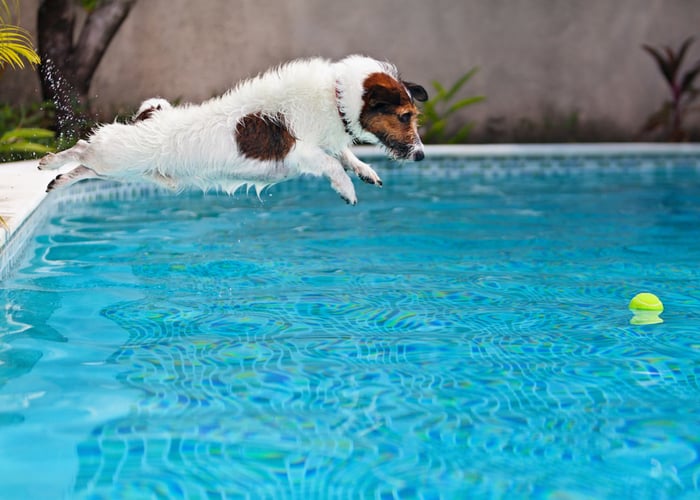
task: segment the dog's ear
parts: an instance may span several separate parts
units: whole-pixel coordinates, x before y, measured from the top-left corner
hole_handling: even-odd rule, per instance
[[[379,109],[388,106],[396,106],[400,104],[401,100],[401,95],[399,91],[396,87],[391,87],[379,84],[371,85],[367,90],[365,99],[371,109]]]
[[[427,101],[429,97],[427,92],[424,87],[418,84],[410,82],[404,82],[403,83],[409,91],[411,95],[414,99],[418,101],[423,102]]]

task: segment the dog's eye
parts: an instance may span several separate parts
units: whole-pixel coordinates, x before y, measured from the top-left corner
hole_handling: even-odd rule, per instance
[[[402,123],[409,123],[412,117],[412,114],[409,112],[405,113],[404,113],[398,116],[399,121]]]

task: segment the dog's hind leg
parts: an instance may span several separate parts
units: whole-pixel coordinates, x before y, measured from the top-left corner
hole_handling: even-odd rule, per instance
[[[352,170],[360,179],[366,183],[376,185],[380,187],[384,184],[381,179],[375,171],[367,164],[358,159],[349,148],[345,148],[341,153],[340,160],[346,170]]]
[[[62,187],[66,187],[84,179],[95,178],[100,177],[95,171],[87,167],[81,165],[64,174],[59,175],[48,184],[46,192],[49,192]]]
[[[40,159],[38,167],[41,170],[52,170],[57,169],[71,162],[80,161],[83,154],[89,148],[89,143],[84,140],[79,140],[73,147],[58,153],[49,153]]]

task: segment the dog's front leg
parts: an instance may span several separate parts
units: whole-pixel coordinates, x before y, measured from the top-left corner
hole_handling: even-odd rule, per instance
[[[327,154],[319,148],[306,146],[302,144],[298,143],[287,159],[290,165],[300,173],[314,175],[322,175],[329,179],[332,187],[348,204],[355,205],[357,201],[355,190],[351,180],[338,160]]]
[[[359,178],[366,183],[370,184],[374,184],[380,187],[383,185],[381,178],[378,175],[369,165],[363,162],[356,157],[349,148],[345,148],[341,153],[340,160],[344,167],[348,170],[354,171]]]

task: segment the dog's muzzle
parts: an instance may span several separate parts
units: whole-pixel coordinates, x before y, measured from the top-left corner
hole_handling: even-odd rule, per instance
[[[425,158],[424,147],[421,141],[417,142],[419,143],[413,145],[410,150],[410,153],[408,158],[414,161],[421,161]]]
[[[396,160],[403,160],[420,161],[425,158],[424,147],[421,141],[412,144],[410,143],[390,142],[388,141],[383,144],[391,157]]]

